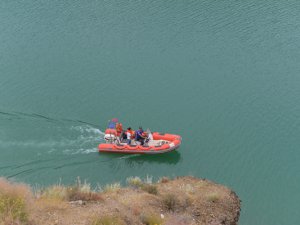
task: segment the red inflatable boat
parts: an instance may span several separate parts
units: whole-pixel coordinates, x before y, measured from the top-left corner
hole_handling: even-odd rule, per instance
[[[152,133],[150,132],[145,140],[144,146],[138,141],[132,140],[131,144],[127,144],[126,140],[121,140],[115,128],[112,126],[106,129],[104,138],[106,143],[102,143],[98,145],[99,152],[125,153],[132,154],[156,154],[169,152],[176,149],[180,146],[181,142],[181,136],[177,135],[165,133],[154,132]]]

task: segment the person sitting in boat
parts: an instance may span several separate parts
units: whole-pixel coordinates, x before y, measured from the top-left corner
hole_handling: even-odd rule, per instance
[[[116,126],[117,136],[120,136],[123,130],[122,123],[116,123]]]
[[[153,136],[152,133],[149,128],[148,128],[146,132],[147,132],[148,136],[147,137],[148,141],[149,141],[153,140]]]
[[[144,146],[144,141],[146,137],[144,132],[142,128],[143,127],[139,127],[139,128],[135,133],[135,140],[140,142],[142,146],[143,144]]]
[[[123,142],[127,142],[127,133],[124,129],[121,133],[120,137],[120,141]]]
[[[127,144],[130,145],[131,144],[131,140],[133,137],[133,129],[132,131],[131,127],[128,127],[126,132],[127,136]]]
[[[144,145],[148,146],[149,145],[149,141],[153,140],[153,136],[149,128],[143,133],[144,141]]]

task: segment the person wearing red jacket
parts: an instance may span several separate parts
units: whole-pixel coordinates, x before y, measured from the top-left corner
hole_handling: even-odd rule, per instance
[[[116,123],[116,126],[117,136],[120,136],[123,130],[122,123]]]

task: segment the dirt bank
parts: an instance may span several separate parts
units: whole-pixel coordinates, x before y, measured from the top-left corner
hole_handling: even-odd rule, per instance
[[[15,221],[15,224],[71,225],[69,224],[86,225],[111,224],[148,224],[185,225],[189,224],[232,225],[237,225],[240,211],[240,200],[234,192],[224,186],[216,184],[210,181],[191,177],[180,177],[172,180],[165,178],[161,179],[158,183],[150,184],[143,182],[140,179],[134,178],[128,180],[128,187],[122,188],[117,185],[111,186],[104,191],[99,193],[92,192],[88,189],[79,191],[74,187],[67,187],[55,186],[44,191],[32,196],[29,201],[27,196],[26,216],[22,220],[12,216],[5,216],[2,211],[2,219],[6,220],[1,224],[12,224],[8,221]],[[2,184],[0,191],[4,188]]]

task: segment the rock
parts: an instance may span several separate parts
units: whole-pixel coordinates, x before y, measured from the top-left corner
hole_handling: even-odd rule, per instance
[[[78,205],[85,205],[86,203],[87,202],[80,200],[76,200],[78,201],[72,201],[68,202],[71,204]]]

